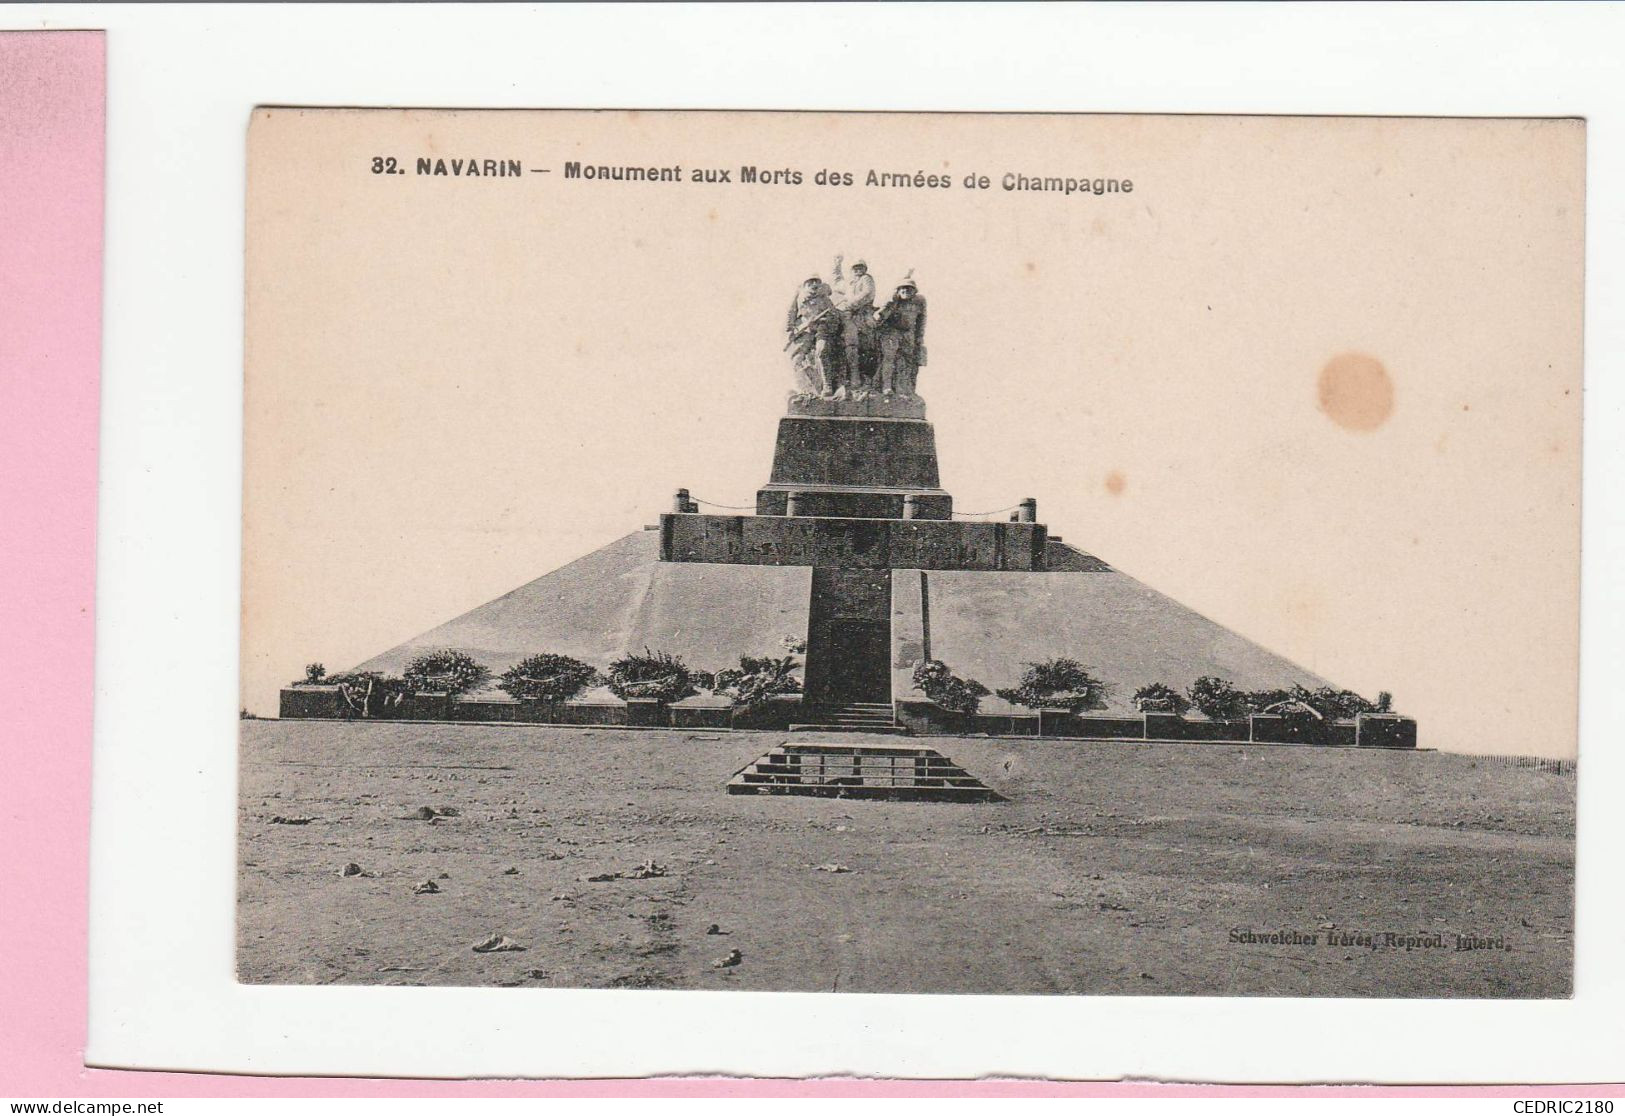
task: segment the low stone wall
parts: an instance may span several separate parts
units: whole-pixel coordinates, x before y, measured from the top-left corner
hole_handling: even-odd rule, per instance
[[[671,728],[686,728],[725,729],[733,727],[735,710],[728,707],[704,706],[687,707],[678,705],[669,708]]]
[[[1044,736],[1108,739],[1145,739],[1149,733],[1145,715],[1130,716],[1074,713],[1064,710],[1052,709],[1040,711]]]
[[[336,686],[292,686],[280,692],[279,715],[282,719],[323,719],[391,721],[428,720],[464,723],[518,723],[580,726],[726,729],[730,728],[785,729],[796,719],[800,704],[799,695],[783,695],[752,711],[717,705],[666,705],[642,699],[629,702],[569,702],[551,705],[493,697],[454,698],[444,694],[417,694],[375,710],[372,718],[361,718],[345,703]]]
[[[453,700],[450,695],[441,693],[409,694],[393,705],[386,707],[382,714],[375,710],[375,715],[386,715],[393,719],[414,720],[446,720],[450,716]]]
[[[333,685],[289,686],[280,692],[279,717],[293,719],[360,719],[344,699],[338,687]],[[409,720],[446,720],[450,700],[446,694],[409,694],[395,702],[387,702],[382,698],[375,699],[374,719]]]
[[[955,713],[927,700],[905,699],[893,702],[897,723],[916,735],[977,735],[1111,741],[1166,741],[1407,749],[1417,748],[1417,725],[1413,719],[1393,714],[1365,714],[1352,721],[1327,721],[1305,716],[1255,715],[1244,719],[1213,721],[1187,718],[1166,712],[1128,715],[1082,714],[1052,708],[1028,713]],[[486,696],[460,699],[441,694],[418,694],[375,712],[374,720],[430,720],[466,723],[510,723],[698,729],[744,729],[782,731],[800,719],[801,696],[784,694],[752,710],[716,705],[662,705],[656,702],[536,704]],[[334,686],[299,686],[282,689],[279,716],[284,719],[362,719],[350,710]]]
[[[1374,747],[1412,749],[1416,748],[1416,721],[1392,714],[1365,715],[1354,721],[1326,721],[1308,717],[1259,715],[1243,719],[1217,721],[1192,719],[1169,713],[1148,713],[1131,716],[1074,713],[1053,708],[1022,714],[958,714],[924,700],[900,700],[894,703],[898,722],[915,734],[1031,736],[1057,739],[1279,744],[1337,747]]]
[[[348,716],[345,704],[337,686],[291,686],[280,690],[279,717],[289,719],[323,719],[342,718]]]
[[[997,736],[1042,736],[1042,721],[1040,716],[1020,714],[986,714],[978,713],[971,717],[974,732]]]
[[[1356,719],[1356,745],[1362,747],[1415,748],[1417,744],[1417,722],[1413,719],[1393,714],[1363,714]]]
[[[738,729],[767,730],[787,730],[789,725],[802,719],[802,695],[780,695],[755,708],[729,710],[731,718],[731,727]]]
[[[902,699],[893,701],[894,716],[897,723],[913,734],[924,735],[946,734],[951,735],[975,733],[974,717],[947,710],[931,701]]]
[[[1143,714],[1146,737],[1151,739],[1186,740],[1212,742],[1245,742],[1256,739],[1247,720],[1188,720],[1177,714],[1148,712]]]

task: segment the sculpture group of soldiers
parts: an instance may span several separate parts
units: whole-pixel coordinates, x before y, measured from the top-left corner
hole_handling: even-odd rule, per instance
[[[909,272],[883,307],[875,307],[876,283],[862,259],[853,264],[848,275],[843,274],[844,257],[835,257],[830,284],[817,275],[802,282],[791,305],[786,327],[797,393],[836,399],[860,397],[876,391],[885,396],[914,397],[919,367],[926,363],[924,340],[926,307]]]

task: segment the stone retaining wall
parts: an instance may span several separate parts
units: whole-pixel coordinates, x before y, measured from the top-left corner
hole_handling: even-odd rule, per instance
[[[1305,716],[1255,715],[1244,719],[1213,721],[1162,713],[1126,715],[1079,714],[1053,708],[1025,713],[958,714],[925,700],[900,700],[893,703],[898,724],[919,735],[977,735],[1094,740],[1206,742],[1404,749],[1417,748],[1417,727],[1414,719],[1392,714],[1365,714],[1353,720],[1328,721]],[[549,705],[483,697],[460,699],[441,694],[418,694],[374,711],[373,720],[424,720],[666,728],[783,730],[802,719],[800,695],[785,695],[751,711],[707,704],[665,706],[648,700],[628,703],[571,702]],[[284,719],[362,719],[346,706],[336,686],[295,686],[282,689],[279,716]]]
[[[928,701],[904,700],[895,703],[898,722],[917,734],[1024,736],[1067,739],[1276,744],[1413,749],[1417,746],[1416,721],[1393,714],[1373,714],[1346,721],[1328,721],[1307,717],[1257,715],[1245,719],[1213,721],[1162,713],[1145,713],[1134,716],[1082,714],[1056,709],[1036,710],[1030,713],[956,714]]]

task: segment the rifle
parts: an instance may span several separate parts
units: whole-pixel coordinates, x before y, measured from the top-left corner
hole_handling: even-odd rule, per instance
[[[826,315],[834,312],[836,308],[832,305],[792,331],[784,346],[786,351],[794,341],[814,324]]]

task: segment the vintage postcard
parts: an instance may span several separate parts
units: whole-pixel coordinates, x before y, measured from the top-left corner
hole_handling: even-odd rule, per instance
[[[1530,998],[1568,997],[1573,969],[1585,128],[1580,120],[718,112],[256,109],[248,139],[244,538],[237,971],[244,983],[990,994]]]

